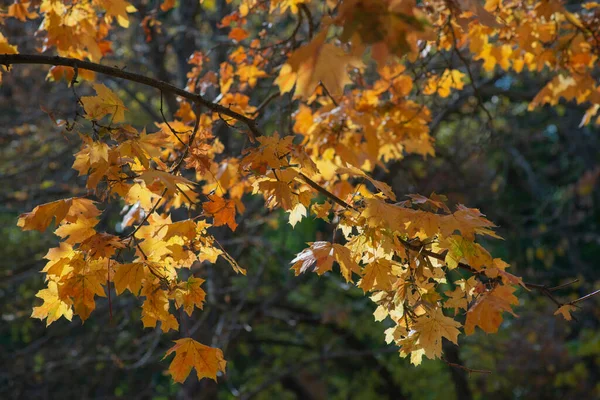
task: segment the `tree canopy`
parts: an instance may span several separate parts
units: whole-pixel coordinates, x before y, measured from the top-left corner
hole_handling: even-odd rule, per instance
[[[593,273],[584,269],[534,274],[524,266],[537,262],[553,268],[557,257],[575,257],[574,266],[598,255],[597,245],[578,242],[574,231],[585,225],[597,240],[597,203],[599,109],[600,3],[551,0],[327,0],[189,0],[139,1],[110,0],[17,0],[0,14],[1,90],[10,90],[6,110],[27,116],[7,135],[2,178],[10,180],[4,194],[12,211],[25,201],[33,207],[12,221],[24,231],[53,232],[58,242],[45,238],[44,287],[37,292],[31,316],[48,324],[77,317],[88,324],[102,307],[112,322],[114,310],[127,304],[128,316],[118,323],[139,324],[166,334],[175,342],[162,353],[173,381],[184,383],[190,374],[215,380],[228,372],[226,347],[232,337],[252,328],[254,319],[285,315],[267,312],[309,273],[340,276],[333,288],[325,287],[321,294],[342,288],[354,302],[362,295],[371,301],[385,341],[416,366],[426,359],[441,359],[461,376],[489,371],[463,365],[453,344],[476,332],[497,333],[505,317],[518,317],[520,297],[547,299],[558,318],[576,319],[578,308],[597,293]],[[313,317],[320,311],[318,301],[303,309],[281,302],[281,309],[326,327],[331,321]],[[561,120],[566,129],[583,133],[570,139],[571,150],[557,140],[557,123],[544,125],[547,119]],[[39,169],[35,194],[12,178]],[[515,143],[527,137],[527,154],[554,147],[549,156],[537,155],[534,167]],[[272,273],[282,282],[265,287],[266,300],[257,299],[260,282]],[[287,264],[298,278],[289,279],[270,266]],[[378,359],[359,346],[351,351],[377,365]],[[402,390],[382,371],[391,392]],[[303,242],[294,257],[281,253]],[[36,74],[37,65],[47,66],[47,76]],[[536,174],[542,167],[551,169],[543,179]],[[254,397],[268,379],[243,398]],[[518,274],[508,261],[523,265]],[[511,181],[525,182],[522,189],[511,185]],[[579,291],[563,297],[575,284]],[[279,241],[281,249],[267,249]]]

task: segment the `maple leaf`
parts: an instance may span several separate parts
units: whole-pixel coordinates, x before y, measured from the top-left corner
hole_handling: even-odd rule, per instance
[[[202,309],[206,294],[204,290],[199,287],[205,280],[191,276],[186,282],[181,282],[175,290],[174,297],[178,305],[182,306],[187,314],[191,316],[195,307],[201,309]]]
[[[132,185],[129,190],[125,197],[125,201],[129,204],[138,204],[145,211],[151,210],[156,201],[159,196],[151,191],[147,188],[144,182],[140,182]]]
[[[141,179],[143,179],[147,187],[151,185],[156,180],[160,181],[170,192],[174,193],[178,191],[178,184],[181,184],[189,186],[193,186],[195,184],[193,182],[181,176],[176,175],[166,172],[154,169],[150,169],[143,172],[140,176]]]
[[[457,339],[460,332],[458,329],[462,325],[450,317],[444,316],[440,308],[436,308],[433,312],[433,314],[429,313],[419,317],[412,328],[419,334],[418,339],[418,343],[424,351],[426,356],[431,359],[440,357],[442,353],[442,338],[445,338],[458,345]]]
[[[516,316],[511,306],[518,304],[518,300],[512,293],[517,289],[512,286],[507,286],[501,285],[480,295],[474,304],[468,309],[465,324],[465,333],[469,335],[473,334],[476,326],[479,326],[485,333],[496,333],[503,319],[502,312],[506,311]]]
[[[497,21],[495,16],[484,8],[479,0],[455,0],[454,4],[458,6],[461,10],[465,12],[469,12],[476,16],[477,21],[481,24],[493,28],[498,28],[503,27]]]
[[[234,27],[231,31],[228,36],[229,38],[238,42],[240,42],[249,37],[249,33],[244,29],[239,27]]]
[[[416,7],[416,0],[346,0],[341,4],[337,23],[344,28],[340,39],[345,42],[351,41],[355,45],[370,45],[373,58],[383,67],[391,54],[402,56],[408,52],[417,48],[417,40],[432,39],[432,33],[427,28],[429,24],[425,18]]]
[[[142,263],[132,263],[128,264],[122,264],[117,267],[113,280],[117,296],[127,289],[136,296],[138,295],[142,286],[143,280],[145,277],[145,265]]]
[[[218,372],[225,372],[226,362],[220,349],[207,346],[200,343],[191,338],[185,338],[174,341],[176,344],[167,351],[163,359],[175,351],[175,357],[169,367],[169,371],[174,381],[179,382],[184,382],[194,367],[199,380],[205,377],[216,380]]]
[[[46,322],[47,326],[62,316],[64,316],[67,320],[71,321],[73,315],[72,304],[70,300],[59,295],[57,283],[49,280],[47,289],[42,289],[35,295],[44,300],[43,306],[34,307],[31,316],[33,318],[37,318],[42,319],[47,318]]]
[[[270,209],[278,205],[286,211],[292,210],[298,202],[298,196],[293,194],[289,186],[286,182],[275,180],[266,180],[258,182],[257,186],[266,198],[267,205]]]
[[[328,242],[320,241],[311,243],[309,248],[305,249],[296,256],[291,262],[293,264],[291,268],[295,271],[296,275],[306,272],[311,266],[315,265],[314,269],[317,274],[321,275],[331,270],[334,261],[338,261],[343,277],[348,281],[352,281],[352,273],[360,274],[360,269],[357,263],[353,260],[349,249],[339,244],[332,244]]]
[[[86,113],[90,119],[99,120],[103,118],[104,116],[112,114],[111,122],[119,123],[124,121],[124,111],[127,110],[123,103],[118,96],[103,84],[95,83],[92,85],[97,94],[96,96],[85,96],[80,99]]]
[[[203,209],[205,213],[213,217],[213,226],[221,226],[227,224],[232,231],[235,231],[238,225],[235,221],[235,217],[236,213],[235,208],[235,201],[231,200],[226,200],[213,194],[209,199],[211,201],[203,203]]]
[[[452,291],[446,291],[445,293],[449,298],[444,303],[444,308],[451,308],[455,309],[455,313],[458,309],[462,309],[466,310],[468,306],[468,302],[465,291],[461,287],[457,287]]]
[[[29,11],[30,2],[16,2],[9,6],[8,9],[7,15],[18,19],[24,22],[28,19],[33,19],[38,18],[38,14],[34,12]]]
[[[391,290],[393,281],[396,279],[393,273],[394,264],[390,261],[385,259],[380,259],[366,265],[363,271],[363,277],[358,286],[366,292],[373,290]]]
[[[96,234],[94,227],[99,223],[99,220],[95,218],[80,218],[74,222],[61,225],[55,232],[56,235],[63,238],[69,244],[81,243]]]
[[[427,81],[426,86],[423,91],[424,94],[430,94],[437,93],[440,97],[445,98],[449,96],[452,89],[462,90],[465,86],[463,81],[465,74],[458,70],[454,69],[446,69],[441,76],[432,77]]]
[[[395,201],[396,197],[392,190],[390,186],[384,182],[379,181],[374,179],[359,169],[352,166],[346,167],[338,168],[337,173],[342,174],[348,174],[352,176],[358,176],[368,180],[370,182],[379,190],[389,198],[393,201]]]
[[[64,279],[65,283],[61,288],[61,293],[72,298],[75,313],[84,321],[88,318],[96,306],[95,301],[95,296],[105,297],[105,293],[101,283],[106,281],[106,275],[103,276],[101,280],[97,273],[89,267],[83,267],[79,272],[71,274],[68,278]]]
[[[561,306],[555,311],[554,315],[562,315],[563,318],[568,321],[571,321],[573,317],[571,315],[572,312],[576,311],[577,307],[573,305],[567,304]]]
[[[306,207],[301,203],[297,203],[293,209],[288,211],[289,213],[289,224],[294,228],[296,224],[301,221],[303,217],[306,217],[307,213]]]
[[[445,257],[445,261],[449,268],[452,269],[457,268],[459,263],[464,261],[470,266],[476,269],[480,269],[484,266],[491,266],[493,262],[492,258],[486,250],[478,244],[461,236],[453,235],[443,240],[440,244],[442,248],[447,248],[448,251]]]
[[[90,257],[100,258],[98,257],[109,258],[115,253],[117,249],[121,249],[125,247],[120,238],[111,234],[103,233],[96,233],[96,234],[88,238],[81,242],[80,247],[81,250],[87,252]]]
[[[42,272],[46,273],[50,276],[55,276],[59,278],[67,274],[73,270],[76,264],[83,263],[83,253],[73,249],[71,245],[62,241],[58,247],[49,249],[48,253],[43,257],[48,260]]]
[[[161,329],[163,332],[167,332],[172,329],[177,331],[179,328],[179,324],[176,318],[169,313],[169,300],[166,291],[161,289],[161,285],[151,281],[152,280],[145,280],[142,287],[141,295],[147,297],[142,306],[142,320],[144,327],[155,327],[157,322],[161,321]]]
[[[55,224],[58,225],[64,220],[68,222],[76,222],[80,217],[91,218],[95,218],[101,213],[96,207],[94,201],[82,198],[69,198],[39,205],[34,208],[31,212],[20,215],[17,225],[24,230],[37,230],[41,232],[45,231],[55,217]]]
[[[324,31],[306,45],[296,50],[287,60],[288,69],[284,66],[275,82],[283,93],[291,90],[291,81],[295,80],[296,87],[294,97],[308,99],[319,84],[323,84],[332,96],[341,97],[345,85],[351,83],[347,70],[348,67],[362,68],[362,62],[356,56],[347,54],[340,48],[325,42],[327,30]]]
[[[126,28],[129,26],[129,20],[128,13],[132,13],[138,11],[135,7],[128,2],[124,0],[94,0],[99,2],[105,9],[107,15],[117,18],[117,21],[121,27]]]
[[[17,47],[9,44],[5,36],[3,36],[1,32],[0,35],[0,54],[18,54]],[[0,75],[0,83],[1,81],[1,73]]]

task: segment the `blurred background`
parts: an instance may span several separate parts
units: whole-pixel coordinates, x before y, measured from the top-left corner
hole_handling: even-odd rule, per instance
[[[0,100],[0,399],[90,398],[215,399],[567,399],[600,397],[600,296],[581,303],[574,322],[553,315],[557,307],[541,294],[520,292],[519,318],[507,318],[498,335],[461,336],[461,347],[445,346],[445,362],[425,360],[416,368],[383,341],[386,324],[373,321],[374,305],[360,290],[343,282],[337,274],[293,276],[289,263],[307,242],[331,237],[331,226],[307,218],[292,229],[283,213],[267,213],[262,198],[249,198],[235,235],[226,229],[214,231],[220,242],[248,272],[248,277],[234,277],[228,265],[201,266],[195,273],[206,280],[207,301],[203,310],[181,318],[181,329],[203,343],[222,348],[229,365],[217,384],[209,380],[198,381],[193,375],[182,385],[173,384],[166,372],[169,360],[160,360],[177,335],[141,327],[139,300],[129,294],[113,298],[111,319],[107,299],[98,299],[98,308],[87,322],[60,320],[47,329],[44,322],[29,318],[33,306],[40,304],[34,295],[43,285],[43,254],[59,241],[51,233],[23,232],[16,226],[17,217],[38,204],[86,193],[84,181],[71,166],[80,142],[76,134],[57,127],[51,118],[73,119],[76,109],[74,94],[65,81],[47,82],[47,68],[20,66],[2,76]],[[524,281],[552,286],[578,281],[555,293],[563,302],[580,297],[600,287],[600,189],[600,134],[592,125],[577,128],[585,110],[568,102],[527,112],[528,103],[551,76],[542,74],[483,73],[475,62],[472,66],[483,104],[493,118],[492,124],[470,86],[444,100],[414,95],[432,109],[431,135],[435,138],[436,157],[409,156],[388,166],[388,172],[378,171],[376,177],[391,184],[399,199],[410,193],[447,195],[450,203],[477,207],[498,225],[502,239],[485,242],[492,255],[506,260]],[[209,55],[214,72],[233,48],[219,22],[230,10],[224,1],[179,0],[179,7],[163,13],[153,1],[133,1],[139,12],[131,15],[131,29],[112,32],[113,51],[102,63],[119,66],[185,87],[189,56],[198,49]],[[156,132],[154,123],[162,121],[157,93],[142,86],[98,76],[99,80],[118,93],[130,110],[129,121]],[[283,131],[295,106],[288,95],[267,106],[260,122],[267,132]],[[24,53],[32,53],[40,45],[30,40],[38,26],[7,19],[3,33]],[[242,134],[222,126],[215,132],[230,154],[239,154],[245,140]],[[268,29],[274,43],[290,35],[297,23],[290,15]],[[121,218],[121,204],[114,203],[97,229],[115,230]],[[272,92],[272,79],[262,79],[250,96],[256,106]],[[424,67],[435,69],[438,54],[432,53],[428,62],[410,66],[418,88]],[[176,99],[166,97],[164,109],[169,119],[177,109]],[[88,83],[75,87],[79,96],[93,93]],[[454,364],[492,373],[470,373]],[[448,60],[461,68],[459,59]]]

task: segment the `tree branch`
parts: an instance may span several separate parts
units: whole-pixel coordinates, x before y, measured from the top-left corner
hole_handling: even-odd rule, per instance
[[[162,91],[176,95],[203,106],[214,112],[228,116],[246,125],[254,137],[262,136],[255,120],[232,110],[229,108],[206,99],[202,96],[177,87],[169,83],[142,75],[126,71],[122,69],[76,59],[56,56],[35,55],[27,54],[0,54],[0,65],[9,66],[15,64],[30,64],[64,66],[88,70],[117,78],[123,79],[141,84],[158,89]]]

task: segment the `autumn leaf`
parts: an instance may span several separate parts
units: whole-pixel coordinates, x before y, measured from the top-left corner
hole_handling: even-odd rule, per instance
[[[431,359],[441,357],[442,351],[442,338],[446,338],[455,344],[458,344],[457,340],[460,333],[458,329],[462,325],[450,317],[444,316],[440,308],[436,308],[433,313],[429,313],[419,317],[412,328],[419,334],[418,339],[418,343],[424,351],[426,356]]]
[[[141,295],[145,297],[145,300],[142,306],[142,320],[144,327],[150,327],[154,328],[159,321],[161,322],[161,329],[163,332],[167,332],[172,329],[177,331],[179,328],[179,324],[177,320],[169,311],[169,299],[166,291],[162,289],[161,284],[147,278],[143,283],[142,288]]]
[[[81,317],[82,321],[87,320],[96,307],[95,296],[106,297],[102,283],[106,283],[106,274],[99,274],[97,269],[93,268],[93,264],[88,264],[83,266],[77,271],[64,278],[64,286],[62,286],[60,292],[65,295],[70,297],[73,301],[74,312]],[[103,260],[102,263],[107,265],[107,261]]]
[[[31,316],[32,318],[47,319],[46,324],[49,325],[63,315],[67,320],[71,321],[73,315],[72,304],[68,298],[64,298],[59,295],[57,283],[53,281],[48,281],[48,287],[39,291],[36,296],[44,300],[44,303],[38,307],[34,307]]]
[[[209,201],[203,203],[203,209],[206,214],[213,217],[213,225],[218,226],[227,225],[233,232],[238,227],[237,223],[235,221],[236,210],[235,212],[235,202],[232,200],[228,200],[214,195],[209,197]]]
[[[194,308],[202,309],[206,293],[200,286],[205,280],[191,276],[187,281],[181,282],[175,290],[174,297],[176,301],[176,304],[183,308],[189,317],[192,315]]]
[[[121,27],[126,28],[129,26],[129,20],[128,13],[132,13],[138,11],[135,7],[128,2],[124,0],[96,0],[105,8],[107,15],[117,18],[117,21]]]
[[[469,335],[473,334],[476,326],[479,326],[485,333],[496,333],[503,319],[502,312],[508,312],[516,316],[512,309],[512,305],[518,304],[518,299],[512,293],[517,289],[512,286],[507,286],[501,285],[480,295],[474,304],[468,309],[465,324],[465,333]]]
[[[98,83],[94,83],[93,86],[97,94],[96,96],[85,96],[80,99],[86,113],[90,119],[99,120],[108,115],[112,115],[111,122],[118,123],[125,121],[124,112],[127,109],[117,95],[104,85]]]
[[[289,224],[294,228],[296,224],[301,221],[303,217],[306,217],[306,213],[307,211],[305,206],[301,203],[297,203],[293,209],[288,211],[289,215],[289,220],[288,218]]]
[[[36,206],[31,212],[23,214],[19,217],[17,225],[24,230],[37,230],[41,232],[45,231],[54,218],[56,226],[65,220],[67,222],[76,222],[80,217],[89,218],[94,218],[98,216],[100,212],[95,205],[94,201],[82,198],[68,198]]]
[[[193,182],[181,176],[176,175],[163,171],[152,169],[144,171],[139,178],[143,179],[147,187],[153,184],[155,180],[161,182],[171,193],[178,192],[178,185],[194,186]]]
[[[395,277],[393,273],[394,265],[391,261],[384,259],[380,259],[366,265],[363,271],[363,277],[358,285],[366,292],[373,290],[391,290]]]
[[[163,1],[160,6],[160,9],[164,12],[168,11],[175,7],[175,0],[163,0]]]
[[[292,268],[298,275],[305,272],[314,265],[314,269],[317,274],[321,275],[331,270],[334,261],[338,262],[342,274],[346,281],[351,281],[353,272],[360,275],[360,269],[357,263],[353,260],[349,249],[339,244],[333,244],[323,241],[311,243],[309,248],[305,249],[292,260]]]
[[[99,223],[99,220],[95,218],[80,218],[74,222],[61,225],[58,229],[55,230],[55,234],[64,239],[66,243],[72,244],[81,243],[85,241],[96,234],[94,227]]]
[[[573,317],[571,315],[572,312],[576,311],[577,307],[573,305],[567,304],[561,306],[555,311],[554,315],[562,315],[563,318],[568,321],[571,321]]]
[[[80,245],[80,249],[86,252],[90,257],[99,258],[109,258],[113,256],[117,250],[125,248],[125,244],[121,242],[121,239],[117,236],[105,233],[96,233],[96,234],[84,240]]]
[[[200,343],[191,338],[185,338],[174,341],[176,344],[167,351],[163,359],[175,351],[175,357],[172,361],[169,367],[169,372],[175,382],[184,382],[194,367],[199,380],[206,377],[216,381],[218,372],[225,372],[226,362],[223,357],[223,352],[219,349],[207,346]]]
[[[117,295],[119,295],[127,289],[135,295],[138,295],[142,286],[143,280],[145,276],[145,267],[143,263],[132,263],[128,264],[122,264],[117,266],[113,280]]]
[[[18,54],[17,47],[9,44],[5,36],[3,36],[1,32],[0,35],[0,54]],[[1,78],[1,74],[0,77]],[[1,79],[0,80],[1,83]]]
[[[231,31],[228,36],[229,38],[237,41],[240,42],[249,37],[249,33],[244,29],[242,28],[236,27],[231,30]]]
[[[454,69],[446,69],[441,76],[436,76],[429,78],[423,91],[424,94],[430,94],[437,93],[440,97],[445,98],[449,96],[452,89],[462,90],[464,87],[464,80],[465,74],[458,70]]]
[[[7,15],[18,19],[23,22],[29,19],[33,19],[38,18],[38,14],[34,12],[29,11],[30,2],[16,2],[8,7]]]
[[[294,97],[306,99],[310,97],[319,84],[323,84],[333,97],[341,97],[345,85],[351,83],[347,70],[348,67],[362,68],[362,62],[355,56],[347,54],[340,48],[325,42],[327,32],[325,30],[308,44],[295,51],[287,60],[288,68],[284,67],[275,83],[280,87],[280,91],[284,93],[291,90],[291,82],[295,80],[296,87]]]

